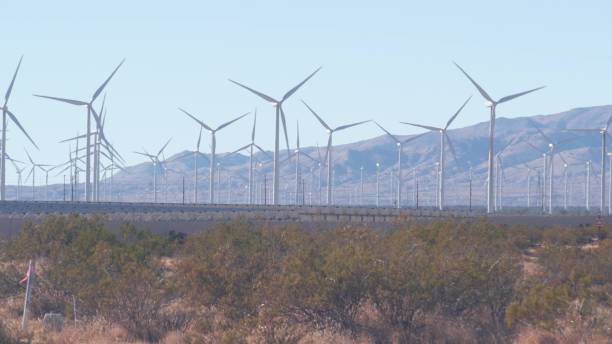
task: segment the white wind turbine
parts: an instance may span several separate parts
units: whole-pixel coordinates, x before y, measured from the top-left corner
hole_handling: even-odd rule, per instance
[[[548,156],[548,210],[549,214],[553,214],[554,181],[554,159],[557,147],[563,143],[575,139],[573,138],[568,139],[570,140],[554,141],[539,128],[533,121],[529,120],[529,122],[547,142],[549,148],[548,152],[540,151],[544,156]],[[546,184],[546,179],[547,171],[544,174],[544,181]],[[561,158],[563,162],[563,157],[561,157]],[[604,138],[605,141],[605,135]],[[604,162],[605,165],[605,159]]]
[[[23,55],[19,61],[8,88],[5,95],[4,105],[0,109],[2,112],[2,129],[0,145],[1,149],[0,168],[0,200],[6,200],[6,167],[7,151],[6,149],[7,139],[6,135],[7,131],[7,116],[15,123],[33,145],[38,149],[38,147],[17,119],[17,117],[8,109],[8,102],[22,61]]]
[[[355,123],[339,126],[333,129],[323,121],[321,117],[317,115],[315,111],[305,102],[302,99],[302,102],[317,119],[321,124],[328,132],[328,141],[326,153],[327,169],[327,205],[332,205],[333,181],[333,175],[332,177],[333,168],[332,149],[333,151],[332,142],[334,133],[340,131],[359,125],[369,122],[371,120],[357,122]]]
[[[217,132],[235,122],[249,114],[248,112],[238,117],[231,120],[220,125],[214,129],[203,122],[188,112],[179,107],[180,112],[181,111],[198,123],[202,127],[208,131],[211,135],[211,150],[209,162],[210,162],[209,167],[210,170],[209,175],[209,203],[214,203],[214,178],[215,174],[216,152],[216,134]]]
[[[251,135],[251,142],[248,144],[234,151],[230,155],[237,153],[246,149],[249,149],[249,175],[247,191],[248,193],[248,205],[253,204],[254,200],[254,188],[253,190],[254,182],[254,165],[255,159],[254,154],[255,148],[261,152],[268,157],[268,153],[263,150],[260,146],[255,143],[256,129],[257,111],[255,110],[254,114],[253,125]]]
[[[16,173],[18,177],[17,186],[17,194],[16,199],[20,201],[21,191],[21,187],[23,182],[22,178],[22,174],[25,169],[25,165],[24,167],[19,167],[17,164],[18,160],[11,159],[9,158],[15,169]]]
[[[280,121],[282,120],[283,129],[287,148],[287,152],[289,155],[289,142],[284,111],[282,107],[283,103],[288,99],[302,86],[318,72],[322,68],[319,67],[305,79],[287,92],[284,95],[280,100],[278,100],[235,81],[230,79],[229,81],[251,92],[270,103],[275,107],[275,139],[274,160],[273,177],[272,200],[272,204],[275,205],[279,203],[278,193],[279,187],[280,168],[279,151],[279,135]]]
[[[78,106],[85,106],[87,110],[86,141],[86,168],[85,193],[87,202],[91,201],[92,194],[91,185],[91,147],[92,149],[91,140],[92,135],[91,126],[91,117],[93,115],[97,129],[100,125],[100,117],[94,109],[93,104],[111,79],[124,62],[124,58],[110,75],[98,88],[92,95],[91,100],[87,101],[76,100],[63,98],[40,95],[36,95],[34,96],[58,101]]]
[[[37,167],[43,171],[45,171],[44,167],[47,167],[52,165],[40,164],[35,163],[29,154],[26,149],[26,151],[25,152],[32,167],[31,167],[30,171],[26,177],[26,182],[30,175],[32,176],[32,200],[35,200],[35,171]]]
[[[504,97],[496,101],[473,79],[456,63],[454,63],[476,88],[479,92],[486,100],[486,106],[490,108],[489,140],[488,157],[488,180],[493,181],[494,167],[494,137],[496,114],[496,108],[498,105],[544,88],[544,86],[507,96]],[[489,182],[487,185],[487,213],[492,213],[494,208],[494,187],[493,182]]]
[[[133,153],[138,154],[144,156],[148,158],[152,161],[153,169],[153,190],[154,198],[153,196],[154,203],[157,203],[157,175],[158,165],[161,163],[159,159],[160,156],[168,145],[172,139],[171,137],[166,143],[158,152],[156,155],[149,154],[146,150],[143,149],[143,152],[135,152]]]
[[[404,145],[421,137],[428,133],[428,132],[413,136],[405,140],[400,140],[397,136],[393,135],[378,123],[376,121],[375,124],[391,138],[395,143],[397,147],[397,180],[398,178],[397,187],[397,200],[396,204],[397,208],[401,208],[402,200],[402,185],[403,181],[402,172],[401,161],[403,150]],[[361,173],[360,179],[361,181],[361,195],[363,192],[363,183],[362,181],[363,167],[360,167]]]
[[[444,205],[445,167],[445,155],[446,141],[448,141],[448,145],[455,160],[456,160],[456,155],[450,138],[447,133],[448,128],[467,104],[471,98],[471,95],[447,122],[444,128],[440,128],[412,123],[406,122],[401,122],[401,123],[426,129],[432,131],[440,132],[440,156],[439,161],[440,173],[438,177],[438,196],[439,205],[438,203],[439,210],[444,210]]]
[[[600,210],[601,214],[604,214],[605,208],[605,188],[606,160],[606,136],[609,135],[610,126],[612,125],[612,114],[606,123],[605,127],[600,128],[584,129],[568,129],[569,131],[584,132],[598,132],[601,136],[601,173],[600,196]]]
[[[295,204],[297,205],[299,202],[299,195],[301,179],[301,171],[300,158],[302,155],[306,157],[312,161],[312,162],[317,163],[317,160],[313,158],[308,154],[302,150],[300,144],[299,127],[299,123],[297,123],[296,132],[297,133],[296,148],[292,156],[295,156],[296,160],[295,171]]]
[[[495,204],[495,209],[499,210],[503,209],[503,203],[502,205],[503,197],[504,170],[503,163],[503,153],[518,140],[521,136],[518,136],[508,142],[495,156],[496,160],[498,173],[497,172],[498,180],[497,185],[498,189],[497,192],[497,196]]]

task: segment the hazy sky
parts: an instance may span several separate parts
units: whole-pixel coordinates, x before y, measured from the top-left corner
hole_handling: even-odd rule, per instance
[[[610,40],[612,7],[611,1],[271,1],[6,1],[2,4],[0,70],[0,94],[4,94],[20,55],[25,55],[9,106],[41,147],[37,152],[11,124],[7,151],[16,158],[25,159],[24,146],[42,163],[58,163],[66,159],[68,147],[57,141],[85,131],[85,109],[32,97],[36,93],[87,100],[122,58],[127,60],[108,87],[107,135],[131,164],[143,159],[131,152],[144,146],[149,151],[158,150],[167,138],[174,137],[167,153],[194,149],[199,127],[176,109],[182,106],[213,126],[245,112],[259,108],[257,139],[266,150],[273,147],[273,111],[270,105],[227,81],[230,77],[278,98],[316,68],[323,65],[323,69],[285,104],[291,141],[294,146],[296,121],[300,122],[303,146],[326,142],[326,132],[298,100],[305,99],[332,126],[374,118],[393,132],[407,134],[419,132],[397,121],[412,121],[441,126],[471,93],[475,97],[454,124],[455,128],[487,120],[487,111],[480,96],[452,64],[456,60],[496,98],[546,84],[547,89],[499,107],[498,115],[509,117],[552,113],[578,107],[612,103],[612,69]],[[229,151],[247,143],[252,120],[248,118],[219,133],[218,151]],[[335,143],[345,143],[380,135],[375,125],[366,125],[336,135]],[[9,183],[15,181],[13,168],[9,168]],[[207,135],[201,150],[208,152]]]

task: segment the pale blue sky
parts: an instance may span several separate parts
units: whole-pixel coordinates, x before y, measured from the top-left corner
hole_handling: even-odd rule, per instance
[[[476,96],[453,126],[459,127],[488,120],[482,99],[451,62],[457,61],[496,98],[545,84],[547,89],[500,107],[499,115],[508,117],[559,112],[573,107],[612,104],[612,49],[610,45],[612,2],[604,1],[301,1],[18,1],[2,3],[2,52],[0,56],[0,94],[4,94],[20,54],[26,55],[9,105],[42,148],[37,153],[11,125],[9,136],[9,154],[24,159],[24,145],[42,163],[58,163],[66,158],[67,146],[57,141],[85,130],[85,117],[83,109],[31,97],[36,93],[86,100],[122,58],[127,60],[108,88],[107,134],[131,164],[143,160],[130,152],[140,149],[157,150],[169,136],[174,138],[167,151],[171,153],[194,148],[198,127],[176,108],[181,106],[214,125],[257,107],[259,112],[258,142],[266,149],[273,148],[273,111],[270,105],[226,81],[230,77],[278,98],[321,64],[324,68],[286,104],[291,144],[295,142],[295,121],[300,120],[303,146],[326,142],[326,133],[299,101],[303,97],[333,126],[359,120],[376,119],[393,132],[408,134],[418,130],[397,124],[399,120],[441,125],[471,93]],[[219,134],[218,151],[232,150],[247,143],[251,124],[250,118]],[[372,124],[338,134],[334,143],[345,143],[380,135]],[[11,167],[8,182],[16,180]]]

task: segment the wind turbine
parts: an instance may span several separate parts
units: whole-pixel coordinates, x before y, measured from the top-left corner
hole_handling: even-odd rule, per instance
[[[464,74],[486,100],[486,106],[490,108],[489,142],[488,157],[488,180],[490,181],[487,186],[487,213],[493,213],[494,189],[493,181],[494,167],[494,137],[496,114],[496,107],[501,104],[544,88],[544,86],[518,93],[503,97],[496,101],[473,79],[469,76],[465,70],[456,63],[453,64]]]
[[[44,167],[51,166],[49,165],[43,164],[39,164],[35,163],[29,154],[26,149],[26,154],[32,166],[30,170],[30,171],[26,177],[26,182],[30,175],[32,175],[32,200],[35,200],[35,171],[37,167],[43,171],[45,171]]]
[[[216,153],[216,134],[217,132],[235,122],[249,114],[248,112],[238,117],[231,120],[220,125],[214,129],[203,122],[188,112],[181,108],[178,109],[198,123],[202,127],[207,130],[208,130],[211,135],[211,155],[209,169],[210,167],[209,178],[209,203],[214,203],[214,177],[215,173]]]
[[[87,110],[86,152],[86,170],[85,191],[86,201],[90,203],[92,194],[91,185],[91,120],[92,114],[96,123],[96,127],[99,128],[100,124],[100,117],[94,109],[93,104],[94,102],[102,92],[108,83],[124,62],[124,58],[109,76],[96,90],[89,101],[85,101],[62,98],[35,94],[35,96],[58,101],[78,106],[85,106]]]
[[[229,155],[234,154],[246,149],[249,149],[249,170],[248,193],[248,205],[253,204],[254,192],[253,188],[254,182],[254,158],[254,148],[258,150],[267,156],[269,154],[263,150],[260,146],[255,143],[257,113],[257,112],[256,109],[254,113],[253,125],[251,135],[251,142],[248,144],[236,150]]]
[[[11,161],[12,165],[13,165],[18,176],[17,195],[16,199],[18,200],[20,199],[20,195],[22,180],[22,173],[25,169],[25,167],[20,167],[16,164],[24,164],[23,162],[15,159],[12,159],[7,153],[6,158],[7,160]]]
[[[133,153],[138,154],[144,156],[148,158],[152,161],[153,167],[153,187],[154,199],[154,203],[157,203],[157,172],[158,166],[160,163],[159,156],[161,155],[172,139],[171,137],[166,143],[158,152],[156,155],[149,154],[146,150],[143,149],[143,152],[135,152]]]
[[[275,107],[275,138],[274,161],[274,167],[272,200],[272,204],[274,205],[278,204],[279,177],[280,175],[279,146],[279,120],[282,120],[283,129],[287,148],[287,153],[289,153],[289,141],[287,132],[285,115],[282,106],[284,102],[288,99],[301,87],[317,73],[322,68],[319,67],[305,79],[287,92],[283,96],[280,101],[265,94],[246,86],[231,79],[229,81],[251,92],[270,103]]]
[[[503,154],[507,148],[508,148],[516,142],[520,136],[518,136],[508,142],[496,155],[497,168],[499,172],[497,175],[499,177],[497,185],[498,185],[498,195],[497,199],[495,203],[495,209],[501,210],[503,207],[502,201],[503,197],[503,184],[504,180],[503,159]]]
[[[6,135],[7,131],[7,116],[15,123],[33,145],[38,149],[39,148],[20,123],[15,115],[8,109],[8,102],[22,61],[23,55],[19,61],[10,84],[5,94],[4,106],[0,107],[2,111],[2,123],[1,146],[2,151],[0,161],[0,200],[6,200],[6,165],[7,151],[6,149],[7,139]]]
[[[378,123],[376,122],[374,123],[384,132],[396,143],[397,149],[397,176],[398,180],[397,187],[397,200],[396,204],[397,208],[401,208],[402,200],[402,172],[401,161],[403,150],[404,145],[421,137],[428,133],[427,132],[417,135],[411,137],[405,140],[400,140],[397,136],[393,135]],[[363,167],[361,167],[361,175],[363,172]],[[361,182],[361,186],[363,189],[363,185]],[[363,193],[363,190],[360,191]]]
[[[612,123],[612,114],[606,123],[605,127],[600,128],[584,129],[568,129],[569,131],[584,132],[599,132],[601,136],[601,174],[600,197],[600,211],[603,215],[605,211],[605,185],[606,163],[606,137],[609,133],[610,127]]]
[[[333,129],[325,122],[322,119],[306,102],[302,100],[302,102],[317,119],[321,124],[327,130],[328,134],[328,141],[326,153],[327,167],[327,205],[331,205],[332,203],[333,178],[332,173],[333,171],[332,148],[333,133],[340,131],[356,126],[369,122],[369,120],[365,121],[362,121],[350,124],[339,126]]]
[[[467,98],[467,99],[456,112],[447,122],[444,128],[435,127],[429,126],[406,122],[401,122],[401,123],[426,129],[432,131],[436,131],[440,133],[440,156],[439,161],[440,173],[438,181],[438,190],[439,210],[444,210],[444,201],[445,171],[445,141],[448,141],[448,145],[455,160],[456,160],[456,154],[449,136],[448,137],[447,130],[448,128],[467,104],[471,98],[471,96]]]

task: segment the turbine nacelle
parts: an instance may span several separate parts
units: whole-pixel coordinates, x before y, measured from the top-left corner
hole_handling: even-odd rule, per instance
[[[485,104],[485,107],[491,108],[495,106],[495,103],[491,101],[487,100],[486,100],[484,104]]]

